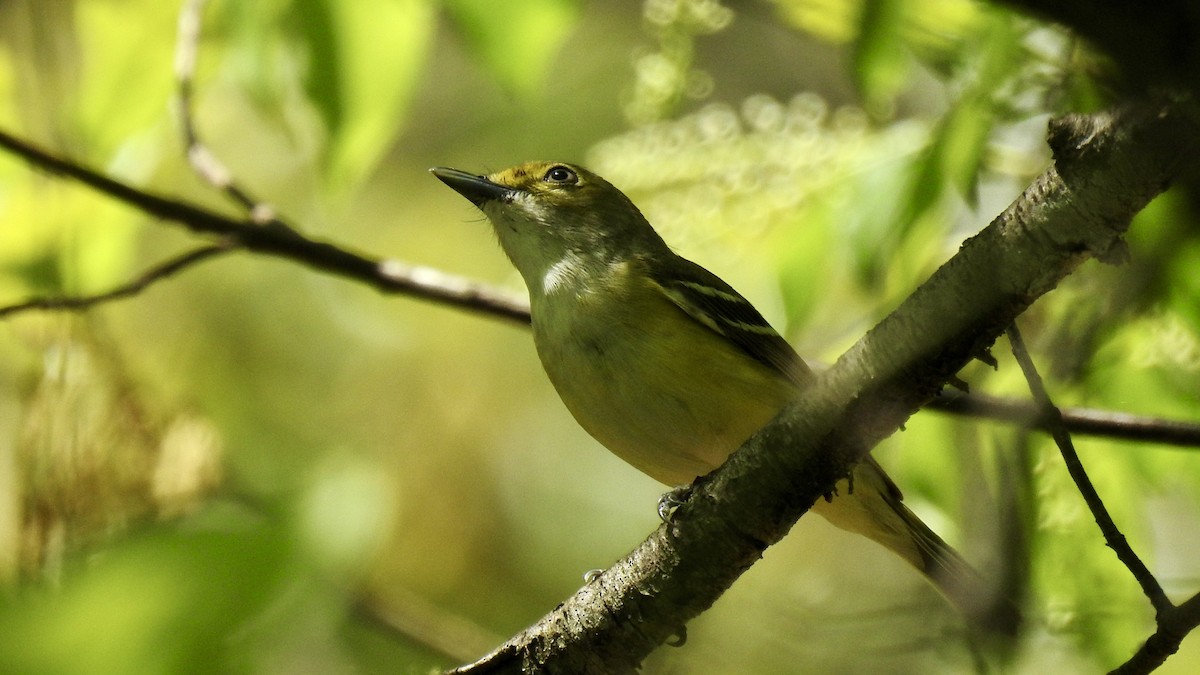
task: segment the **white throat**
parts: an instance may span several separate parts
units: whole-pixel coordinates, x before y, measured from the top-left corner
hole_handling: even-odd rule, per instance
[[[542,293],[548,296],[560,291],[566,290],[577,283],[585,265],[584,261],[574,252],[567,252],[564,257],[550,266],[542,277]]]

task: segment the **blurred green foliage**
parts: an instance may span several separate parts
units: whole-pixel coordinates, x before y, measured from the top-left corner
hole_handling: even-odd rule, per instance
[[[551,67],[559,57],[559,50],[577,23],[580,3],[576,0],[518,0],[498,4],[487,0],[447,0],[445,10],[466,39],[466,44],[494,77],[515,93],[530,96],[541,86]]]
[[[77,317],[32,312],[0,322],[0,643],[0,671],[29,673],[424,672],[478,655],[557,604],[589,569],[606,566],[653,528],[659,486],[610,457],[573,424],[547,385],[524,330],[423,303],[389,297],[285,263],[239,254],[207,263],[134,298]],[[195,93],[198,130],[244,185],[316,237],[516,287],[519,283],[476,212],[424,173],[434,163],[489,170],[537,157],[581,158],[630,194],[673,245],[742,289],[811,360],[828,363],[906,295],[1047,165],[1043,134],[1048,115],[1099,106],[1105,90],[1091,55],[1058,29],[975,2],[630,0],[617,2],[428,0],[212,2],[205,12]],[[1007,570],[1025,591],[1031,623],[1008,672],[1091,671],[1123,661],[1153,624],[1134,582],[1106,549],[1047,439],[996,424],[924,414],[877,451],[918,512],[988,570]],[[656,652],[646,672],[968,672],[974,663],[957,618],[917,575],[873,545],[807,519],[690,629],[687,647]],[[171,100],[177,4],[138,0],[15,0],[0,5],[0,126],[136,185],[231,210],[186,168]],[[1089,263],[1022,319],[1059,403],[1200,419],[1200,244],[1188,195],[1178,189],[1153,202],[1131,229],[1132,263],[1118,268]],[[195,242],[186,234],[0,155],[0,306],[33,295],[103,291]],[[1118,522],[1174,594],[1194,591],[1200,475],[1190,454],[1142,444],[1079,439],[1085,462]],[[1021,397],[1026,390],[1000,342],[998,372],[976,363],[962,373],[976,390]],[[1199,656],[1188,641],[1163,672],[1191,672]],[[365,599],[403,635],[362,616]]]

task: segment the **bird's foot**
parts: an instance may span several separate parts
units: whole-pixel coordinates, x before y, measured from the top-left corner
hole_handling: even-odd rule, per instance
[[[670,523],[672,517],[675,511],[689,499],[693,490],[693,484],[690,484],[677,486],[660,497],[657,506],[657,512],[661,520],[665,523]]]

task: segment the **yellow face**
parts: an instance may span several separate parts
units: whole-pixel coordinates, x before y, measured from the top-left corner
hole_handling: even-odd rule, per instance
[[[668,249],[628,198],[611,184],[583,167],[565,162],[532,161],[484,177],[452,169],[434,169],[434,174],[479,207],[492,223],[504,250],[532,288],[543,283],[546,274],[566,266],[576,269],[599,269],[611,262],[650,253],[660,255]]]
[[[548,205],[565,205],[580,204],[588,201],[595,202],[616,191],[609,183],[581,167],[563,162],[531,161],[492,174],[486,177],[491,182],[530,194],[538,201]]]
[[[431,169],[436,176],[487,213],[509,219],[524,217],[560,226],[569,226],[572,220],[600,221],[593,229],[607,230],[625,229],[629,220],[638,221],[636,227],[643,230],[649,227],[631,201],[613,185],[583,167],[565,162],[531,161],[485,176],[442,167]]]

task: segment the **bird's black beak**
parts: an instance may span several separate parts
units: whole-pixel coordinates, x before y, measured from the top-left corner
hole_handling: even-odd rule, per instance
[[[456,169],[444,167],[436,167],[429,170],[440,180],[466,198],[478,207],[482,207],[486,202],[510,198],[514,191],[512,188],[490,181],[486,177],[472,174]]]

